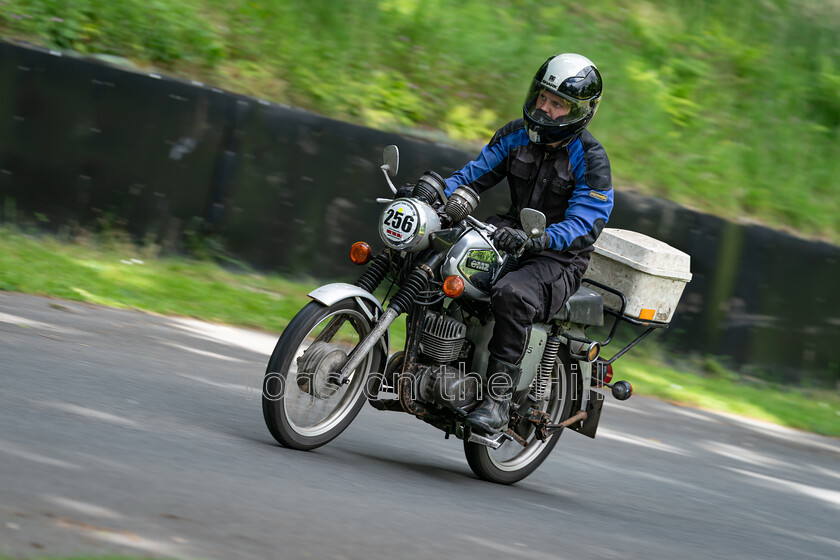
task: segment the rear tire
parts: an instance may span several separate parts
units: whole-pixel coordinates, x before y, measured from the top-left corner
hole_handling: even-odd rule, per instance
[[[556,445],[563,430],[556,431],[543,443],[536,438],[534,429],[530,428],[523,436],[529,444],[525,447],[514,441],[506,441],[496,450],[481,444],[464,441],[464,449],[467,461],[474,474],[483,480],[500,484],[513,484],[527,477],[543,463]],[[537,406],[542,410],[550,413],[552,422],[557,423],[569,417],[578,380],[577,376],[571,374],[571,358],[561,349],[552,374],[551,392],[549,397]]]
[[[347,356],[373,328],[370,321],[355,299],[346,299],[329,306],[314,301],[309,303],[293,318],[280,337],[269,361],[263,385],[262,404],[265,422],[272,436],[282,445],[299,450],[311,450],[327,443],[339,435],[355,418],[366,400],[365,385],[369,373],[377,370],[384,361],[385,352],[379,344],[362,361],[344,385],[337,386],[328,382],[324,371],[339,371]],[[318,337],[331,322],[342,320],[344,325],[332,336]],[[313,343],[321,344],[322,351],[318,354]],[[304,366],[309,372],[297,370]],[[312,347],[312,352],[305,354]]]

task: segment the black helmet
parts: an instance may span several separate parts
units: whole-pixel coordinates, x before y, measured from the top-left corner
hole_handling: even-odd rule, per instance
[[[524,118],[530,140],[536,144],[553,144],[558,142],[567,144],[584,130],[596,112],[602,93],[602,79],[596,66],[587,58],[578,54],[564,53],[549,58],[536,73],[528,91],[523,108]],[[569,104],[569,113],[554,120],[542,110],[537,108],[537,101],[543,91],[559,96]]]

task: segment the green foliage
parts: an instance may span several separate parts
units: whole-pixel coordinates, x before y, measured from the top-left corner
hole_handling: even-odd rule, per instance
[[[176,2],[165,0],[5,0],[4,17],[0,21],[13,30],[37,36],[45,45],[56,48],[75,50],[84,53],[116,54],[143,61],[168,65],[180,60],[193,60],[212,66],[220,59],[222,47],[211,27],[204,19],[194,17],[198,2]]]
[[[710,377],[732,381],[738,381],[738,376],[733,371],[728,369],[716,359],[710,356],[703,361],[703,371]]]
[[[169,71],[277,102],[296,105],[332,117],[392,130],[443,130],[453,142],[477,148],[503,123],[520,115],[522,98],[533,72],[549,55],[563,51],[581,52],[597,62],[605,81],[605,95],[591,129],[609,152],[615,181],[731,218],[742,217],[840,242],[840,44],[837,40],[840,16],[836,3],[817,0],[611,0],[593,3],[525,0],[262,0],[4,0],[0,14],[0,32],[56,47],[126,56],[141,64],[164,64]]]
[[[396,125],[411,126],[421,119],[423,108],[422,100],[416,91],[416,86],[410,83],[399,72],[375,72],[369,80],[353,83],[352,76],[348,76],[348,93],[341,97],[340,103],[344,105],[348,114],[361,117],[372,126],[382,128],[392,128]],[[324,94],[328,97],[335,94],[330,87]]]

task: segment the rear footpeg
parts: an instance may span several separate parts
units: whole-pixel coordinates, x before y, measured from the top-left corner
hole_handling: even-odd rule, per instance
[[[497,450],[505,441],[512,439],[508,434],[503,432],[486,436],[471,431],[468,441],[472,443],[477,443]]]
[[[472,431],[468,439],[469,442],[476,443],[490,447],[493,449],[498,449],[507,440],[515,441],[524,447],[527,446],[527,441],[510,429],[506,430],[508,431],[495,434],[483,436]]]

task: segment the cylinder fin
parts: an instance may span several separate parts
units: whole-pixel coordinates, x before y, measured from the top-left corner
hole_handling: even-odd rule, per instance
[[[465,324],[453,318],[435,313],[429,313],[426,318],[421,338],[421,354],[439,363],[447,363],[456,360],[460,354],[466,339],[467,328]]]

